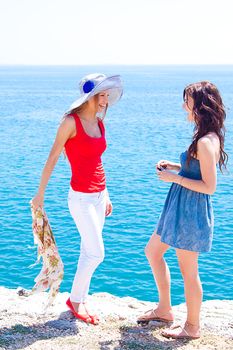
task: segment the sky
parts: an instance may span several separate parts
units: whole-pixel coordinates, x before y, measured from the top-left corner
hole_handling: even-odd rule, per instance
[[[124,64],[128,65],[147,64],[233,64],[233,0],[91,0],[0,0],[0,65],[12,64],[35,65],[63,65]]]

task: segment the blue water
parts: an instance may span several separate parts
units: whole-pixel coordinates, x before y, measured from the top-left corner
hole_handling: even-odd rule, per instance
[[[192,134],[192,126],[186,122],[186,116],[181,107],[183,87],[192,81],[209,80],[218,85],[227,109],[227,126],[226,149],[229,155],[228,174],[218,175],[218,187],[213,199],[215,214],[215,230],[212,252],[200,255],[200,273],[204,290],[204,299],[233,299],[233,178],[232,174],[233,158],[233,66],[167,66],[161,67],[151,66],[139,67],[133,66],[119,67],[108,67],[0,67],[0,143],[1,147],[0,168],[1,237],[0,244],[0,285],[11,288],[22,286],[29,289],[34,285],[33,281],[42,266],[27,269],[36,260],[36,250],[33,246],[29,201],[36,191],[42,169],[56,133],[61,117],[64,112],[77,96],[77,83],[84,74],[99,71],[107,74],[118,73],[123,77],[125,89],[124,95],[120,103],[108,111],[106,122],[108,148],[103,159],[107,175],[108,187],[114,207],[114,213],[106,222],[104,233],[106,252],[105,260],[95,273],[91,286],[91,292],[108,292],[118,296],[130,296],[145,300],[156,301],[158,296],[150,269],[144,255],[144,248],[156,224],[170,184],[160,183],[155,175],[155,163],[162,158],[179,161],[179,154],[188,147]],[[65,276],[61,287],[61,291],[69,291],[76,268],[79,251],[79,237],[67,207],[67,194],[69,186],[70,170],[67,161],[61,156],[47,188],[45,205],[65,267]],[[184,301],[183,285],[174,250],[170,249],[166,257],[171,270],[172,282],[172,300],[175,305]]]

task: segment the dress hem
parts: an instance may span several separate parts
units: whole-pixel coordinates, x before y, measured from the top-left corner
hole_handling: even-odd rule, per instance
[[[183,247],[177,246],[177,245],[173,243],[169,243],[162,239],[161,233],[158,233],[157,230],[155,230],[157,235],[160,236],[160,240],[161,242],[166,244],[173,248],[178,249],[180,249],[193,252],[202,253],[207,253],[211,251],[211,248],[207,250],[198,250],[188,249]]]

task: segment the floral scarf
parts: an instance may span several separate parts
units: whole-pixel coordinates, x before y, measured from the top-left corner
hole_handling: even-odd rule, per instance
[[[64,273],[64,267],[58,251],[51,227],[44,209],[39,207],[35,210],[31,203],[32,220],[33,218],[32,227],[34,239],[34,243],[38,245],[38,253],[37,264],[42,256],[43,264],[42,269],[34,281],[36,282],[30,294],[33,294],[37,292],[41,292],[50,289],[48,303],[46,306],[46,308],[51,305],[59,290],[60,285],[62,281]]]

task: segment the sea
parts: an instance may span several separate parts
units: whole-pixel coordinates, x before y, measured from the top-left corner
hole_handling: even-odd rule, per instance
[[[105,260],[96,270],[92,279],[90,293],[105,292],[121,297],[130,296],[141,300],[158,302],[158,295],[154,280],[144,252],[144,248],[154,230],[163,207],[170,184],[158,181],[154,167],[158,160],[163,159],[179,162],[179,154],[188,148],[192,138],[193,125],[188,123],[186,113],[182,108],[182,96],[184,87],[190,83],[203,80],[208,80],[216,84],[220,91],[227,111],[225,149],[229,157],[227,170],[222,173],[218,170],[218,183],[216,192],[212,197],[215,216],[214,238],[211,252],[200,254],[199,261],[199,270],[204,292],[204,300],[219,299],[233,299],[233,66],[192,66],[188,65],[160,66],[135,66],[0,66],[0,211],[1,215],[0,232],[0,286],[14,289],[20,287],[31,290],[42,265],[38,264],[33,268],[28,267],[36,261],[37,250],[33,240],[31,215],[29,201],[36,194],[42,170],[51,148],[62,116],[79,94],[78,82],[86,74],[100,72],[108,75],[121,74],[124,85],[124,93],[120,102],[109,109],[105,121],[108,148],[103,157],[103,161],[107,178],[107,185],[113,205],[113,215],[106,219],[103,234],[105,246]],[[65,269],[64,279],[61,285],[61,292],[70,291],[79,255],[80,237],[68,210],[67,201],[70,177],[70,168],[66,159],[61,155],[48,184],[45,196],[45,206]],[[172,303],[176,305],[185,301],[182,277],[179,269],[175,250],[171,248],[165,255],[171,274],[171,285]]]

